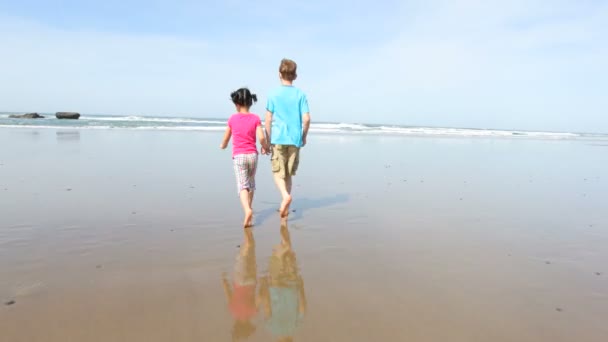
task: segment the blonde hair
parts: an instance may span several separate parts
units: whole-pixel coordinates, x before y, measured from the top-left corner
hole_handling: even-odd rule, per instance
[[[297,77],[297,64],[293,60],[287,59],[282,59],[281,62],[279,69],[282,78],[287,81],[292,81],[296,79]]]

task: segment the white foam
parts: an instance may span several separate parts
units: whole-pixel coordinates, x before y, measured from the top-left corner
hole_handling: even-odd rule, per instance
[[[328,130],[345,130],[343,129],[352,130],[361,130],[363,131],[368,130],[372,130],[373,128],[371,127],[359,124],[337,123],[312,123],[311,125],[311,129]]]
[[[12,128],[35,129],[57,129],[66,130],[70,129],[75,130],[142,130],[146,130],[189,131],[222,131],[226,128],[222,127],[196,126],[146,126],[132,127],[110,126],[62,126],[40,125],[0,125],[0,128]]]
[[[212,120],[195,119],[179,118],[161,118],[145,117],[133,116],[121,117],[84,116],[80,117],[81,120],[98,121],[105,121],[128,122],[150,122],[173,123],[184,123],[207,124],[224,124],[226,121]]]
[[[413,127],[382,125],[383,126],[343,123],[312,123],[311,132],[319,134],[360,135],[391,135],[414,136],[459,137],[476,137],[525,139],[525,138],[548,139],[575,139],[579,138],[608,140],[608,135],[601,135],[592,137],[582,134],[553,132],[494,130],[458,128],[424,127]],[[32,121],[32,124],[18,125],[13,124],[5,125],[0,124],[0,127],[15,128],[83,129],[90,129],[101,130],[106,129],[129,130],[200,131],[223,131],[225,126],[225,121],[216,119],[163,118],[132,116],[123,117],[105,116],[83,116],[79,121],[63,121],[48,117],[42,121]],[[1,118],[8,118],[8,114],[0,114]],[[54,122],[54,126],[47,123]]]

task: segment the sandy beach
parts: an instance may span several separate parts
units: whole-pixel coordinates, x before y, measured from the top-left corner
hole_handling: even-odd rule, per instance
[[[295,182],[293,212],[283,226],[276,211],[280,199],[271,179],[268,157],[261,158],[258,172],[254,227],[251,236],[244,233],[229,152],[218,150],[221,133],[156,131],[0,128],[0,337],[1,342],[130,341],[231,341],[244,334],[247,341],[289,341],[284,337],[293,333],[293,341],[491,341],[604,342],[608,333],[608,149],[607,141],[491,138],[437,138],[316,134],[309,137],[309,144],[302,152],[301,167]],[[235,283],[250,285],[261,303],[248,324],[237,324],[224,284],[231,289]],[[297,313],[277,306],[281,300],[297,303]]]

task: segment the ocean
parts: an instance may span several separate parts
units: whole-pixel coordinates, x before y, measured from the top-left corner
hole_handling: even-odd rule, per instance
[[[213,118],[161,117],[136,116],[100,115],[83,115],[77,120],[62,120],[56,119],[54,114],[40,113],[46,117],[42,119],[19,119],[9,118],[9,113],[0,113],[0,128],[78,129],[93,129],[104,130],[108,129],[125,130],[161,130],[184,131],[222,131],[226,125],[226,119]],[[401,125],[350,123],[313,122],[310,129],[311,133],[363,135],[394,135],[417,136],[480,137],[515,138],[556,139],[579,139],[608,140],[608,134],[601,134],[566,132],[554,132],[510,130],[461,128],[439,127],[424,127]]]

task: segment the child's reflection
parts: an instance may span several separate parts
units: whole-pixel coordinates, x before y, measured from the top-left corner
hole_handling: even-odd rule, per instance
[[[256,330],[255,325],[250,321],[256,316],[258,304],[255,298],[255,294],[257,282],[257,269],[255,257],[255,244],[252,229],[246,228],[244,231],[244,241],[237,253],[232,286],[223,274],[223,285],[230,312],[234,319],[234,323],[232,331],[232,337],[233,341],[248,338]]]
[[[306,311],[306,301],[303,280],[299,273],[296,260],[296,256],[293,250],[287,224],[287,219],[282,219],[281,224],[281,243],[274,247],[272,256],[270,258],[268,275],[261,278],[259,295],[261,303],[263,304],[264,314],[266,321],[266,326],[275,337],[280,341],[292,341],[296,327],[303,317]]]

